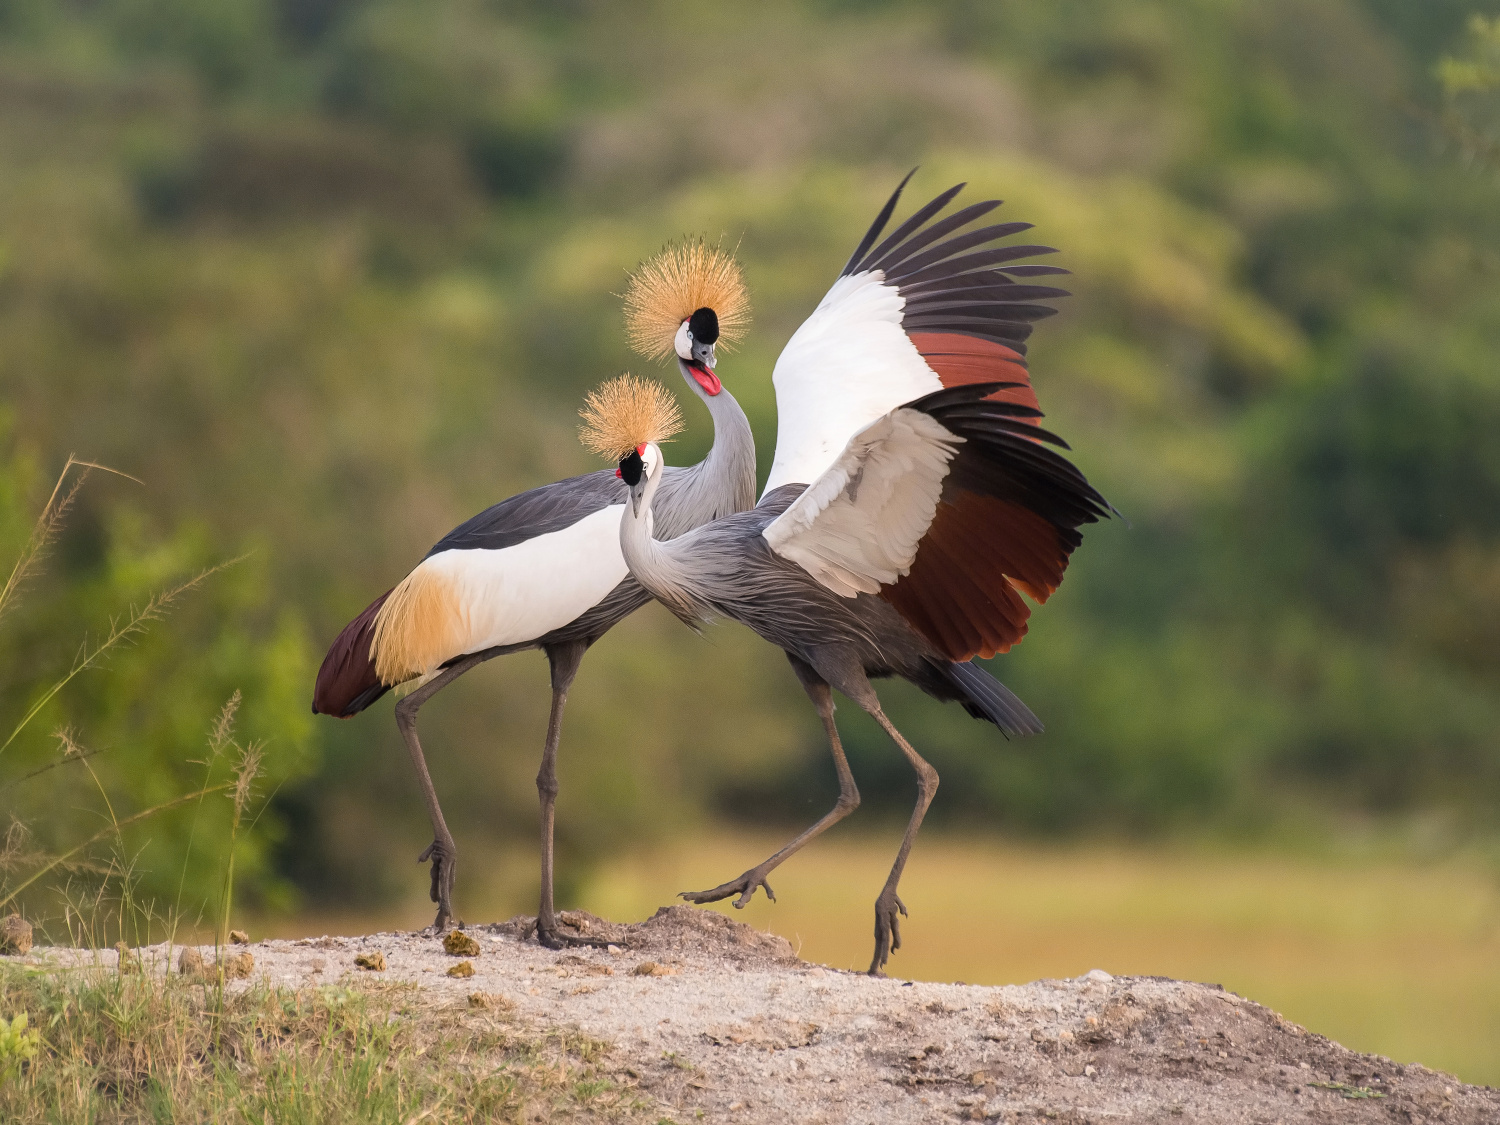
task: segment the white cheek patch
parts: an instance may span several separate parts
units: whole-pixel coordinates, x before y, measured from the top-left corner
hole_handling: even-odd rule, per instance
[[[691,343],[687,321],[685,320],[679,327],[674,340],[674,347],[677,355],[684,360],[692,359]]]

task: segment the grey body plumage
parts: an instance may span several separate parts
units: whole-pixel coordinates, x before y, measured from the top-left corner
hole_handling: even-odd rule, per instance
[[[754,509],[736,513],[688,531],[668,544],[646,535],[644,522],[627,509],[622,526],[622,549],[635,578],[681,620],[695,628],[721,618],[734,619],[816,670],[832,687],[855,699],[867,688],[866,679],[902,676],[939,700],[964,702],[976,717],[990,718],[1009,735],[1040,733],[1042,724],[1000,684],[995,684],[1019,708],[1001,718],[990,714],[951,676],[954,663],[910,625],[889,602],[876,595],[838,596],[816,581],[806,570],[771,550],[763,531],[802,494],[806,485],[785,485],[766,495]],[[652,491],[642,491],[642,506],[654,510]]]
[[[900,943],[898,916],[906,911],[895,891],[917,831],[937,788],[937,774],[887,719],[869,680],[895,674],[940,700],[959,700],[972,715],[992,721],[1007,734],[1037,733],[1042,725],[1008,689],[968,660],[956,661],[915,628],[883,593],[838,594],[777,548],[770,533],[806,493],[824,504],[800,525],[837,556],[857,529],[853,522],[819,524],[836,499],[854,501],[864,483],[865,465],[880,466],[872,456],[842,480],[838,495],[820,485],[787,484],[768,493],[755,509],[727,516],[664,542],[649,534],[653,503],[663,478],[659,449],[622,461],[622,474],[632,486],[620,528],[622,553],[644,588],[693,628],[720,617],[735,619],[784,651],[823,720],[840,780],[840,801],[830,813],[766,861],[716,889],[684,895],[692,902],[708,902],[739,894],[735,906],[744,906],[760,886],[772,898],[767,876],[779,864],[858,805],[858,795],[834,724],[830,688],[839,690],[876,719],[915,768],[920,796],[893,868],[876,903],[875,950],[869,972],[877,974]],[[961,504],[976,495],[999,501],[1023,495],[1033,512],[1048,513],[1067,529],[1108,513],[1108,505],[1073,466],[1042,444],[1061,441],[1030,424],[1033,409],[987,399],[1007,384],[982,384],[939,391],[891,412],[903,420],[884,429],[893,445],[921,432],[928,444],[948,450],[940,478],[946,503]],[[898,525],[920,524],[916,543],[926,542],[937,513],[908,494],[904,508],[878,507],[873,510]],[[878,538],[879,526],[864,529]]]

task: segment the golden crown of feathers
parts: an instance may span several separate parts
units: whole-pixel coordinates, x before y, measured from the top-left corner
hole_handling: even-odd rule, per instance
[[[624,296],[628,339],[633,349],[649,359],[660,360],[674,355],[674,341],[681,324],[699,308],[710,307],[717,316],[720,333],[718,344],[728,350],[743,334],[750,321],[750,304],[739,265],[731,253],[698,239],[668,244],[663,250],[640,265],[631,276]]]
[[[618,460],[648,442],[664,442],[682,430],[683,422],[676,400],[661,383],[626,373],[602,384],[587,395],[581,414],[580,440],[587,449],[611,460]]]

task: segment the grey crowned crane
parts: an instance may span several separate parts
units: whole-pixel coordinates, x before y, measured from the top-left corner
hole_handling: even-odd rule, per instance
[[[775,461],[766,490],[755,509],[716,520],[670,542],[656,542],[649,531],[664,466],[647,409],[592,420],[589,445],[623,454],[618,467],[631,492],[620,526],[622,551],[634,577],[677,616],[694,627],[721,616],[739,621],[784,651],[824,723],[841,787],[836,807],[767,860],[719,887],[682,896],[699,903],[730,897],[743,907],[778,865],[857,806],[859,797],[833,721],[832,687],[874,716],[918,774],[919,795],[890,874],[875,903],[875,945],[869,972],[877,975],[900,944],[898,886],[913,841],[939,783],[936,772],[887,719],[869,680],[895,674],[1015,736],[1039,732],[1042,726],[1021,701],[971,660],[1006,650],[1025,634],[1029,610],[1020,593],[1042,602],[1057,588],[1083,525],[1113,510],[1072,464],[1047,446],[1066,444],[1035,424],[1040,415],[1020,350],[1032,320],[1051,310],[1034,302],[1061,292],[1014,282],[1039,268],[1003,265],[1040,247],[973,249],[1018,229],[1014,223],[953,234],[997,204],[981,203],[926,226],[959,189],[943,193],[874,247],[900,196],[899,188],[831,290],[783,351],[774,375],[780,420]]]
[[[443,930],[451,920],[456,847],[441,810],[418,737],[417,716],[424,703],[470,669],[496,656],[540,647],[549,657],[553,698],[537,785],[541,807],[541,887],[537,938],[552,949],[575,939],[558,929],[553,897],[553,838],[557,752],[566,697],[585,651],[613,626],[651,599],[626,570],[617,529],[628,489],[615,471],[598,471],[520,493],[481,512],[443,537],[399,584],[375,600],[343,629],[330,648],[317,676],[312,711],[348,719],[400,684],[412,688],[396,705],[395,718],[415,768],[435,837],[417,862],[431,862],[431,898],[438,906],[433,928]],[[734,258],[700,242],[670,247],[638,269],[625,296],[631,343],[656,358],[675,356],[682,377],[708,408],[716,439],[707,457],[697,465],[669,471],[660,487],[656,532],[667,538],[753,505],[756,481],[753,436],[744,412],[716,375],[716,344],[733,342],[748,322],[748,299]]]

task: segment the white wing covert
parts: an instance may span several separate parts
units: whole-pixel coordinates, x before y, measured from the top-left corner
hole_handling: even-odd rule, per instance
[[[996,397],[1036,409],[1024,362],[1025,342],[1034,321],[1056,310],[1039,302],[1066,294],[1058,288],[1018,283],[1016,279],[1067,272],[1053,265],[1015,264],[1018,259],[1054,252],[1050,247],[1026,245],[980,248],[1031,226],[1015,222],[962,230],[1001,204],[987,200],[935,219],[964,186],[952,187],[915,212],[876,246],[906,186],[902,181],[831,288],[781,352],[773,372],[778,412],[777,446],[765,493],[791,483],[810,484],[831,467],[855,434],[900,405],[947,387],[988,381],[1012,384]]]
[[[859,431],[827,470],[762,532],[773,551],[800,566],[822,585],[840,595],[874,594],[909,573],[919,544],[934,519],[952,458],[963,440],[928,415],[915,410],[897,409]]]

